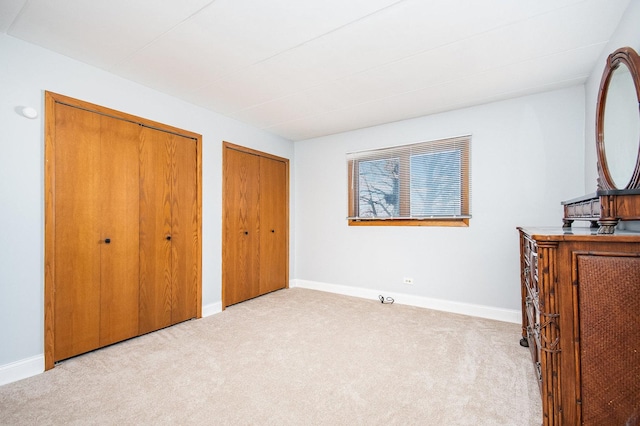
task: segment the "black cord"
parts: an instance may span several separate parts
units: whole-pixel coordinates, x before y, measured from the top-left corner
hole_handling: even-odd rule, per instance
[[[386,298],[381,295],[379,295],[379,300],[384,304],[392,304],[394,303],[394,299],[391,297],[386,297]]]

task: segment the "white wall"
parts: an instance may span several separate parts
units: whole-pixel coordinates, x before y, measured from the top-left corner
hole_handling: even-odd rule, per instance
[[[585,188],[584,193],[591,193],[596,191],[597,179],[597,160],[595,123],[596,113],[596,106],[599,88],[607,57],[620,47],[630,46],[640,53],[640,1],[631,1],[616,30],[609,42],[603,50],[590,75],[585,85],[585,98],[586,102],[585,115],[585,133],[586,137],[585,160]]]
[[[519,252],[517,226],[562,225],[561,201],[581,195],[583,190],[584,152],[584,87],[576,87],[434,115],[295,143],[296,173],[295,203],[296,207],[295,273],[296,279],[331,286],[343,286],[479,305],[515,310],[520,309]],[[345,154],[348,152],[455,136],[472,134],[472,218],[469,228],[419,227],[349,227],[347,223],[347,174]],[[401,284],[403,277],[414,277],[413,286]]]
[[[221,306],[221,181],[222,140],[293,159],[293,144],[289,141],[176,99],[49,51],[4,35],[0,35],[0,143],[3,151],[0,157],[0,222],[3,226],[0,232],[0,374],[3,366],[43,355],[44,260],[44,152],[43,105],[44,91],[48,90],[202,134],[203,138],[203,301],[204,307]],[[33,106],[41,113],[37,120],[28,120],[16,112],[16,106]]]

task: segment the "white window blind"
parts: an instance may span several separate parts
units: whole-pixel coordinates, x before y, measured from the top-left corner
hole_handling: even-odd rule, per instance
[[[387,148],[356,152],[347,154],[347,162],[349,178],[349,219],[353,220],[434,219],[471,218],[470,146],[471,136],[458,137]]]

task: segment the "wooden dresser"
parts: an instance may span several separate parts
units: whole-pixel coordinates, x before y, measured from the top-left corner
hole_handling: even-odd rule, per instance
[[[559,228],[518,228],[520,235],[522,310],[522,345],[529,347],[541,391],[544,425],[640,425],[640,233],[618,232],[611,234],[601,234],[586,228],[564,229]]]

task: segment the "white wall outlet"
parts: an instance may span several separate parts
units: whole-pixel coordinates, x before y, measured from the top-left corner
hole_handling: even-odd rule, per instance
[[[403,282],[405,284],[409,285],[413,285],[413,278],[409,277],[404,277]]]

